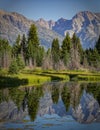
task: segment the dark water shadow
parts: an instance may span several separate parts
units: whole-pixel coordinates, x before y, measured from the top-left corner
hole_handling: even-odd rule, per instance
[[[28,79],[20,79],[17,77],[10,77],[4,76],[0,76],[0,88],[9,87],[17,87],[21,85],[27,85],[28,83]]]

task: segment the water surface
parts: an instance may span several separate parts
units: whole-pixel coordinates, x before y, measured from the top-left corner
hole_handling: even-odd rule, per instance
[[[100,83],[80,83],[70,82],[66,83],[56,82],[52,82],[50,83],[46,83],[43,85],[39,87],[33,87],[35,86],[29,87],[14,87],[4,88],[0,89],[0,130],[7,129],[7,130],[14,129],[31,130],[29,129],[36,130],[70,130],[99,130],[100,128]]]

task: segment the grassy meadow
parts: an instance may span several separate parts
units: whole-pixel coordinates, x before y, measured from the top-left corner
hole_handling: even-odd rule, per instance
[[[46,82],[57,81],[100,81],[100,73],[98,72],[83,71],[79,70],[75,70],[71,71],[72,70],[68,71],[70,70],[63,71],[47,70],[42,70],[41,68],[37,68],[32,70],[27,68],[27,69],[22,70],[20,73],[16,74],[10,75],[7,70],[3,69],[4,70],[0,70],[0,86],[3,87],[8,86],[6,87],[11,86],[17,87],[20,86],[29,86],[36,85],[34,86],[40,85]]]

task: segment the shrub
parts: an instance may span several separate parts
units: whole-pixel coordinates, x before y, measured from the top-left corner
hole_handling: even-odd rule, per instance
[[[19,71],[25,68],[25,65],[23,60],[21,56],[19,55],[16,60]]]
[[[9,73],[12,74],[17,74],[19,69],[15,58],[11,63],[9,69]]]

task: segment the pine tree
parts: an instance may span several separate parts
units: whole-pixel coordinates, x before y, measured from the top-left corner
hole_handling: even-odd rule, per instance
[[[13,44],[12,53],[14,58],[15,58],[20,54],[21,50],[21,44],[20,46],[21,42],[21,38],[19,34],[18,37],[17,36],[14,46]]]
[[[82,48],[80,41],[81,40],[77,37],[75,33],[74,32],[72,39],[71,53],[71,69],[79,69],[80,67],[80,65],[82,58],[83,51]]]
[[[20,49],[21,47],[20,52],[21,50],[20,54],[21,52],[21,57],[22,57],[24,64],[26,60],[27,47],[26,43],[26,39],[25,34],[23,34],[20,45],[21,46]]]
[[[86,50],[87,58],[90,70],[91,69],[99,69],[100,67],[100,56],[96,48],[92,49],[90,49]]]
[[[40,46],[38,50],[36,61],[37,66],[42,66],[43,62],[44,54],[45,56],[45,51],[44,47],[42,47]]]
[[[98,68],[100,65],[100,57],[96,48],[94,48],[91,53],[91,65],[96,68]]]
[[[19,56],[16,58],[17,65],[18,67],[18,71],[19,71],[25,68],[25,64],[21,55],[17,55]]]
[[[53,67],[54,69],[58,69],[58,66],[57,66],[60,59],[60,50],[59,43],[58,39],[54,39],[52,43],[51,52],[52,57]]]
[[[91,48],[86,50],[85,51],[88,63],[89,67],[90,66],[92,65],[91,61],[93,60],[91,60],[92,54],[92,49]]]
[[[98,40],[95,46],[99,54],[100,54],[100,36],[99,36]]]
[[[57,85],[53,85],[52,88],[51,94],[52,100],[54,104],[57,104],[59,100],[59,87]]]
[[[19,55],[18,54],[17,58],[13,58],[11,63],[9,67],[9,73],[11,74],[15,74],[19,73],[23,68],[24,70],[25,65],[21,56]]]
[[[0,39],[0,68],[8,68],[10,64],[11,58],[11,47],[8,41],[4,39]]]
[[[9,67],[9,73],[12,74],[17,74],[19,70],[16,60],[17,59],[13,59]]]
[[[36,60],[37,56],[37,55],[39,47],[39,39],[37,33],[37,29],[35,25],[33,24],[32,24],[29,31],[28,38],[28,55],[30,67],[32,67],[33,64],[35,67],[36,64],[36,62],[37,58]]]
[[[81,64],[82,64],[84,68],[88,68],[89,63],[88,65],[88,63],[86,51],[83,51],[82,55]]]
[[[70,102],[70,94],[69,87],[68,86],[64,86],[61,94],[62,100],[65,106],[66,112],[69,110]]]
[[[63,41],[61,48],[61,58],[66,66],[67,64],[68,66],[68,63],[70,59],[70,54],[71,44],[71,40],[68,34],[67,34],[64,40]]]

